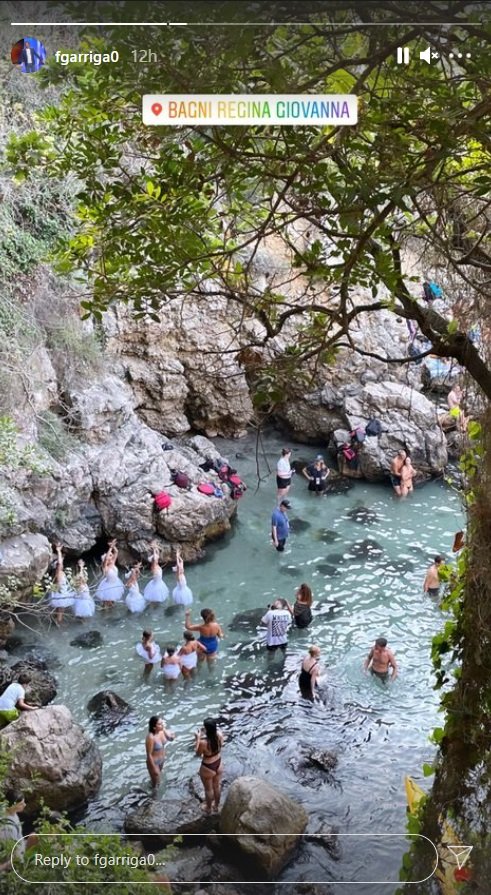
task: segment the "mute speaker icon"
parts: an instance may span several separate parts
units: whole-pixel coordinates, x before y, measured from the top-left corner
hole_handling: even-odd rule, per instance
[[[425,50],[420,52],[419,56],[420,60],[423,60],[427,62],[427,63],[431,63],[431,47],[429,47]]]

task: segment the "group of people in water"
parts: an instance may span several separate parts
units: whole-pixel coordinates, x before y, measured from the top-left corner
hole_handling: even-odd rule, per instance
[[[118,551],[116,539],[109,542],[101,564],[102,576],[92,597],[88,584],[88,576],[85,564],[81,558],[78,562],[75,575],[69,583],[65,570],[62,546],[58,543],[54,544],[55,556],[52,563],[53,577],[48,597],[49,603],[53,610],[56,623],[62,624],[65,610],[70,609],[76,618],[85,619],[95,616],[96,600],[105,608],[110,608],[124,599],[128,610],[133,613],[143,612],[147,606],[154,606],[165,603],[169,596],[169,589],[163,580],[163,572],[160,563],[160,552],[157,544],[152,544],[149,559],[151,576],[142,593],[139,586],[139,580],[142,569],[142,562],[137,562],[126,575],[125,582],[121,578],[117,567]],[[182,557],[177,549],[175,567],[176,583],[172,593],[172,601],[178,605],[190,606],[193,601],[192,591],[187,585]]]
[[[71,581],[65,572],[63,550],[59,543],[54,545],[53,576],[48,598],[55,620],[61,625],[66,610],[70,609],[75,617],[83,620],[95,614],[97,600],[105,610],[124,600],[130,613],[141,613],[148,607],[165,603],[171,595],[164,581],[158,544],[152,543],[149,557],[150,579],[141,593],[139,582],[142,570],[141,562],[134,564],[123,581],[118,569],[118,550],[116,540],[111,540],[102,559],[102,576],[91,595],[85,563],[80,558]],[[172,594],[173,603],[185,606],[183,639],[181,644],[168,644],[163,650],[155,640],[153,631],[146,626],[135,652],[143,662],[145,677],[156,667],[169,688],[180,679],[186,681],[193,677],[200,661],[212,665],[218,654],[220,640],[225,636],[212,608],[202,608],[200,621],[194,623],[191,616],[192,592],[187,585],[181,553],[177,549],[174,570],[176,581]],[[297,589],[293,605],[279,597],[267,609],[260,622],[265,629],[265,644],[268,657],[286,651],[290,628],[307,629],[313,620],[313,596],[309,584],[303,583]],[[200,775],[205,791],[204,811],[218,810],[220,799],[223,737],[215,719],[207,718],[195,735],[195,753],[201,758]],[[277,468],[277,504],[272,519],[272,542],[278,551],[284,550],[289,531],[287,511],[291,506],[287,498],[290,489],[293,471],[290,464],[291,450],[284,447]],[[147,768],[153,788],[160,784],[166,745],[175,739],[175,734],[167,728],[163,718],[154,714],[150,719],[145,743]],[[384,683],[395,680],[398,673],[397,662],[384,637],[378,637],[368,654],[362,667]],[[302,696],[312,702],[322,677],[321,648],[313,643],[301,660],[298,682]],[[391,465],[391,480],[395,493],[402,497],[412,491],[414,472],[409,458],[404,451],[399,451]],[[317,494],[323,493],[329,473],[322,456],[318,456],[301,471],[309,483],[309,490]],[[425,578],[423,590],[431,596],[439,594],[439,571],[443,558],[437,555]],[[36,708],[25,702],[25,692],[20,682],[12,696],[17,702],[5,707],[7,723],[23,709]]]

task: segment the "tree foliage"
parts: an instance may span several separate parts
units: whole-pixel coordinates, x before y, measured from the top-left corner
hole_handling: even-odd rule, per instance
[[[446,30],[423,25],[376,28],[356,20],[352,4],[337,4],[335,28],[332,14],[316,13],[314,24],[265,28],[148,29],[148,45],[158,47],[160,64],[147,66],[134,61],[131,52],[141,46],[138,29],[117,29],[106,40],[87,34],[86,46],[101,50],[117,46],[121,62],[103,68],[72,65],[62,103],[41,113],[37,131],[13,140],[8,155],[19,177],[27,175],[40,157],[54,178],[75,172],[80,186],[74,197],[79,224],[58,255],[60,269],[84,271],[92,290],[82,306],[97,318],[116,300],[129,303],[137,316],[157,316],[162,304],[189,295],[206,300],[210,290],[224,295],[237,305],[239,322],[253,317],[260,323],[249,343],[263,345],[297,323],[289,348],[296,362],[317,356],[326,361],[336,344],[352,345],[349,329],[362,308],[375,311],[386,305],[399,315],[416,320],[433,345],[433,354],[453,357],[466,366],[487,395],[491,395],[491,374],[465,333],[484,314],[491,261],[489,241],[490,162],[489,123],[491,110],[489,53],[483,29],[458,23],[466,4],[454,4],[456,25]],[[149,128],[141,123],[141,95],[158,92],[198,92],[353,92],[359,96],[360,118],[358,127],[293,127]],[[415,302],[419,292],[403,268],[407,246],[420,253],[429,269],[436,254],[447,268],[461,301],[451,326],[438,313]],[[261,250],[272,241],[287,260],[284,275],[257,280]],[[427,66],[413,51],[430,41],[448,61]],[[414,62],[409,68],[395,64],[395,48],[400,44],[412,45]],[[405,15],[416,22],[432,18],[426,4],[415,3]],[[448,54],[463,42],[471,57],[449,62]],[[50,82],[61,78],[60,66],[53,63],[43,75]],[[480,11],[465,13],[466,22],[479,21]]]

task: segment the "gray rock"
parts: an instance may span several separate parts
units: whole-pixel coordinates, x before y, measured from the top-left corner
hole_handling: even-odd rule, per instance
[[[228,833],[227,850],[236,851],[252,873],[260,878],[272,879],[276,877],[291,858],[307,825],[308,817],[302,806],[265,781],[256,777],[239,777],[231,785],[226,797],[220,818],[219,828],[221,833]],[[268,835],[273,833],[285,835]]]
[[[96,722],[97,732],[101,734],[107,734],[123,723],[129,721],[134,713],[134,709],[121,697],[112,690],[104,690],[99,692],[88,701],[87,709],[94,718]]]
[[[103,644],[103,638],[101,632],[97,630],[91,630],[77,635],[74,639],[70,641],[70,646],[76,646],[87,649],[97,648]]]
[[[0,585],[8,585],[11,577],[15,578],[19,583],[18,593],[22,596],[30,596],[35,583],[40,580],[47,570],[51,556],[51,547],[47,538],[43,534],[25,532],[15,537],[4,539],[1,544],[2,558],[0,565]]]
[[[18,662],[12,667],[13,680],[18,680],[19,676],[24,673],[29,675],[30,681],[25,687],[26,691],[26,702],[36,705],[45,706],[53,700],[57,694],[57,681],[55,677],[48,672],[46,663],[41,660],[31,659],[26,659]]]
[[[11,761],[6,780],[6,788],[20,788],[26,795],[26,812],[31,815],[37,811],[42,799],[49,808],[60,811],[70,810],[81,806],[97,792],[100,787],[102,776],[102,759],[96,744],[88,738],[83,729],[74,721],[67,707],[60,705],[54,705],[31,712],[25,712],[0,733],[0,745],[11,751]]]
[[[176,835],[188,833],[200,833],[207,834],[217,827],[217,817],[204,815],[199,804],[195,801],[180,803],[176,801],[157,801],[151,798],[145,798],[137,808],[130,811],[125,817],[124,828],[126,833],[152,835],[152,841],[162,845],[171,844]]]

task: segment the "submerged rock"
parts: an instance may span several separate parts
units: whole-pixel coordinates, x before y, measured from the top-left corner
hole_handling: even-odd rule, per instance
[[[312,527],[311,523],[307,522],[306,520],[298,519],[290,520],[290,526],[291,532],[296,533],[300,533],[308,530]]]
[[[82,805],[99,790],[102,778],[102,759],[97,746],[86,734],[81,726],[74,721],[68,708],[62,705],[54,705],[31,712],[25,712],[0,733],[0,745],[11,752],[11,761],[6,780],[6,787],[18,789],[25,793],[27,814],[33,814],[38,810],[42,800],[50,808],[61,811],[74,809]]]
[[[337,531],[323,528],[314,534],[315,539],[323,542],[329,544],[341,539],[341,535]]]
[[[335,566],[328,563],[319,563],[316,568],[322,575],[330,577],[340,576],[341,573]]]
[[[219,828],[221,833],[227,833],[227,853],[230,857],[234,851],[252,875],[274,879],[290,860],[307,826],[308,818],[302,806],[262,779],[255,777],[238,777],[231,785],[226,797],[220,818]],[[271,836],[272,833],[285,835]]]
[[[294,566],[282,566],[279,568],[279,572],[286,575],[297,578],[299,581],[303,574],[302,570]]]
[[[77,646],[86,649],[90,649],[98,647],[103,644],[103,638],[101,633],[97,630],[91,630],[80,634],[70,641],[70,646]]]
[[[354,542],[349,548],[349,553],[356,558],[362,557],[367,558],[381,556],[384,552],[382,546],[376,541],[368,538],[361,541]]]
[[[325,751],[314,748],[307,753],[307,761],[312,765],[330,774],[338,764],[338,758],[335,752]]]
[[[245,630],[250,632],[255,631],[265,613],[268,610],[264,607],[251,609],[235,614],[231,622],[227,625],[228,631],[240,631]]]
[[[377,514],[372,510],[364,506],[356,506],[347,511],[347,516],[354,521],[360,524],[369,524],[378,520]]]
[[[96,720],[99,733],[108,733],[124,721],[128,720],[133,713],[132,707],[123,699],[112,690],[102,690],[90,699],[87,705],[88,711],[93,715]]]

